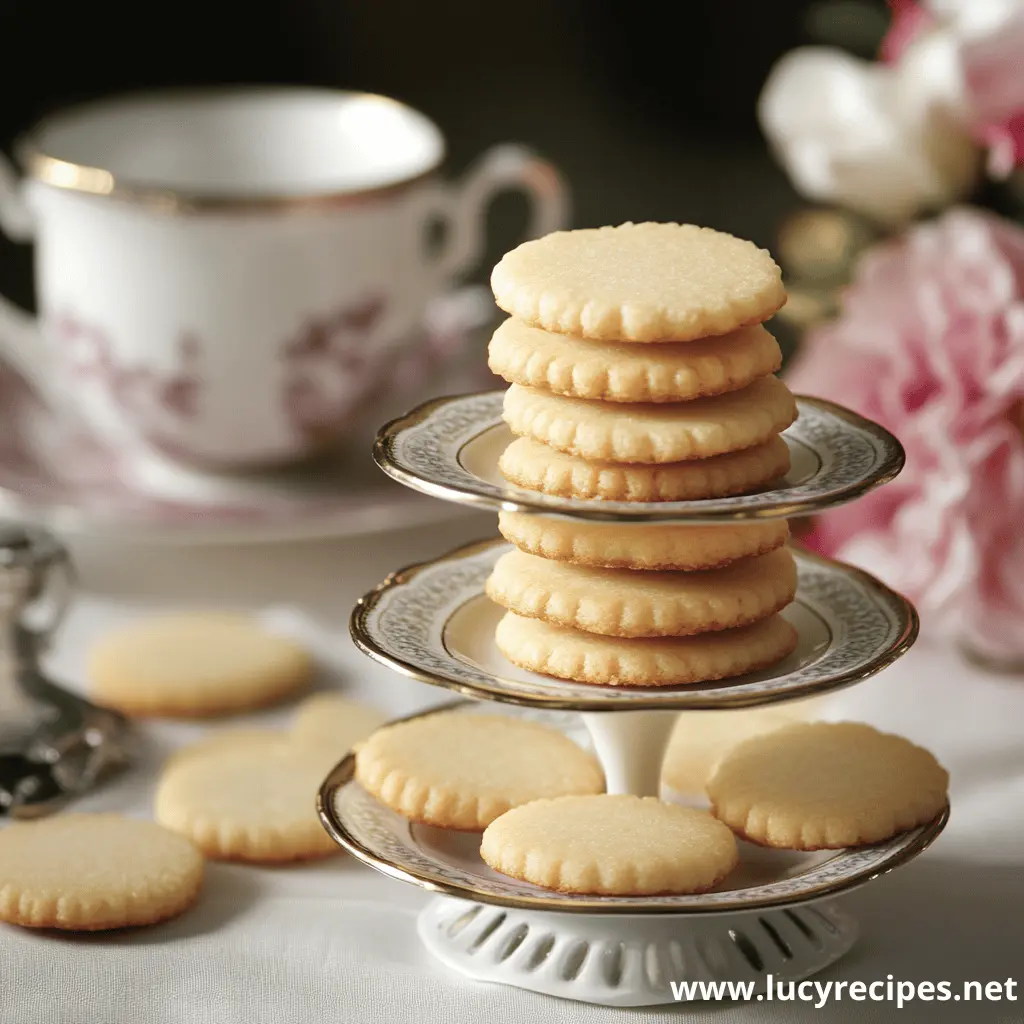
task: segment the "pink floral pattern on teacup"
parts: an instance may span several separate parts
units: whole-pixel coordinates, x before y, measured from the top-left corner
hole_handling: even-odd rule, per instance
[[[379,383],[385,370],[389,348],[375,336],[387,308],[382,298],[372,297],[356,305],[345,307],[326,316],[311,317],[293,337],[286,340],[281,350],[285,376],[282,395],[285,415],[293,431],[307,442],[322,442],[336,438],[345,430],[361,403]]]
[[[478,289],[466,289],[433,301],[423,321],[405,337],[384,336],[385,300],[373,296],[325,315],[309,316],[297,331],[277,345],[278,360],[267,417],[275,421],[283,439],[274,450],[255,451],[255,462],[268,465],[309,455],[355,432],[362,444],[366,431],[423,397],[420,390],[431,377],[467,370],[466,359],[474,353],[467,344],[473,332],[490,317],[493,306],[482,301]],[[170,460],[201,469],[218,470],[235,466],[235,460],[220,458],[201,442],[212,397],[203,373],[204,340],[194,332],[182,332],[172,352],[173,366],[163,369],[121,357],[110,331],[69,309],[50,320],[49,332],[60,341],[62,361],[74,381],[96,389],[145,445]],[[486,363],[479,349],[479,371],[486,375]]]
[[[161,372],[150,366],[127,364],[119,359],[111,339],[99,326],[86,322],[73,312],[66,311],[53,320],[53,331],[61,343],[63,360],[73,378],[84,383],[92,382],[100,386],[123,416],[134,424],[140,435],[150,447],[171,457],[202,460],[200,454],[192,451],[181,440],[183,426],[198,419],[202,398],[201,343],[193,333],[182,333],[177,344],[177,367],[167,372]]]

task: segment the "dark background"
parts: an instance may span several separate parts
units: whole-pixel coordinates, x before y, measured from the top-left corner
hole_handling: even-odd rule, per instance
[[[797,44],[845,35],[847,44],[863,35],[871,45],[884,0],[813,2],[806,0],[636,0],[526,0],[497,4],[481,0],[251,0],[247,3],[181,0],[172,5],[56,0],[0,0],[0,146],[9,152],[11,140],[46,112],[73,102],[136,88],[219,83],[303,83],[368,90],[393,95],[424,111],[439,124],[449,140],[448,172],[455,175],[489,144],[504,141],[525,141],[559,165],[573,188],[575,227],[644,219],[698,221],[772,246],[776,225],[798,203],[757,132],[754,109],[760,87],[774,59]],[[32,302],[29,249],[0,241],[0,289],[26,305]],[[490,251],[478,277],[515,241],[522,214],[518,200],[508,196],[496,203]]]

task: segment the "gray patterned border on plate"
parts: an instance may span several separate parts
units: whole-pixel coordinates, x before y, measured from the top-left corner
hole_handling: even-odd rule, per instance
[[[686,687],[606,687],[536,676],[536,681],[498,677],[450,652],[444,641],[445,624],[462,605],[482,594],[485,581],[498,557],[512,548],[501,538],[475,543],[432,561],[395,573],[357,603],[349,626],[354,640],[364,653],[406,675],[477,698],[545,708],[585,711],[662,709],[673,710],[755,706],[843,688],[877,673],[910,648],[918,633],[918,618],[911,603],[872,577],[854,568],[795,549],[798,573],[798,599],[830,625],[830,646],[815,659],[792,672]]]
[[[463,867],[433,855],[416,841],[408,821],[373,798],[354,779],[354,756],[348,755],[329,775],[318,794],[318,810],[322,824],[335,841],[359,860],[388,875],[433,891],[466,899],[520,909],[607,914],[702,914],[761,910],[813,901],[848,891],[908,862],[926,849],[944,828],[949,814],[948,805],[940,815],[927,824],[876,845],[840,851],[825,861],[814,864],[799,873],[747,888],[690,895],[634,897],[584,896],[558,893],[494,873],[481,862],[478,869]]]
[[[819,466],[808,479],[761,492],[725,498],[675,502],[628,502],[561,498],[487,480],[463,466],[462,449],[485,432],[501,425],[503,390],[436,399],[383,426],[374,445],[374,460],[388,475],[408,487],[448,501],[506,511],[537,512],[563,517],[601,521],[657,522],[675,521],[712,522],[728,519],[790,517],[809,514],[851,501],[894,478],[904,466],[905,454],[900,442],[885,429],[836,404],[798,395],[799,418],[783,435],[789,443],[812,450]]]

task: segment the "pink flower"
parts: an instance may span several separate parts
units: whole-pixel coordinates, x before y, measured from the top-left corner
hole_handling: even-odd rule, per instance
[[[1016,166],[1024,161],[1024,71],[1021,66],[1021,57],[1024,52],[1024,9],[1014,15],[996,31],[964,42],[960,50],[960,58],[970,116],[974,133],[989,149],[989,169],[994,176],[1005,177]]]
[[[1024,160],[1024,78],[1019,61],[1024,50],[1024,5],[1017,0],[999,0],[995,3],[978,4],[978,0],[947,0],[943,3],[922,3],[917,0],[889,0],[892,16],[891,26],[881,45],[879,57],[887,63],[899,65],[913,59],[918,50],[933,50],[939,60],[925,61],[918,70],[943,80],[943,91],[956,96],[955,105],[976,140],[988,149],[988,170],[994,177],[1005,177]]]
[[[931,25],[933,21],[931,14],[915,0],[889,0],[889,5],[892,12],[892,18],[889,30],[881,43],[879,54],[880,59],[887,63],[895,63],[909,45],[923,30]]]
[[[900,438],[907,451],[907,467],[895,482],[850,505],[819,517],[808,540],[812,547],[865,567],[917,602],[925,621],[991,658],[1013,658],[1024,654],[1024,299],[1024,230],[990,215],[959,207],[864,255],[837,321],[810,335],[788,381],[795,390],[832,399],[884,425]]]

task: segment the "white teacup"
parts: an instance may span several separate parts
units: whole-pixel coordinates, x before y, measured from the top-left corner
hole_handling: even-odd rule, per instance
[[[530,237],[565,226],[566,194],[553,167],[520,146],[496,146],[453,188],[436,178],[445,145],[439,129],[423,115],[393,100],[366,94],[295,88],[245,88],[129,97],[87,105],[42,121],[17,147],[24,180],[0,162],[0,224],[11,238],[35,241],[39,325],[9,304],[0,305],[0,352],[55,409],[72,409],[107,442],[131,456],[152,457],[200,469],[244,469],[283,464],[309,456],[345,434],[357,405],[393,371],[400,348],[416,339],[426,305],[479,259],[487,204],[498,191],[520,188],[531,198]],[[442,243],[432,251],[427,237],[435,224],[442,224]]]

